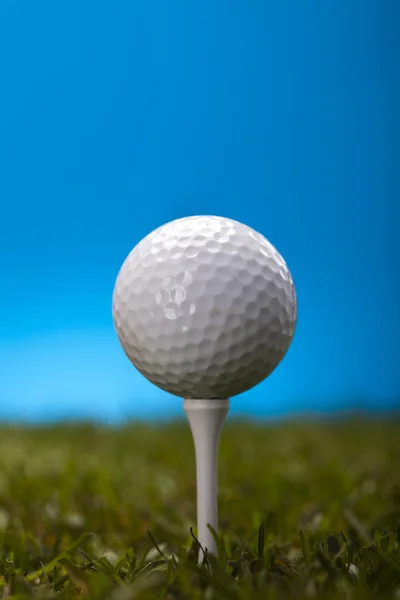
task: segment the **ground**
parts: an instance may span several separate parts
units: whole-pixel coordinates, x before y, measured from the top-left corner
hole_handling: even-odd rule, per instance
[[[75,598],[79,596],[115,600],[158,598],[169,599],[304,599],[400,599],[400,420],[374,421],[353,420],[330,423],[289,423],[271,426],[229,422],[222,431],[219,462],[220,557],[198,566],[196,558],[197,546],[190,529],[195,526],[195,484],[194,453],[187,423],[164,426],[129,425],[117,431],[86,425],[28,429],[0,428],[0,596],[12,598]]]

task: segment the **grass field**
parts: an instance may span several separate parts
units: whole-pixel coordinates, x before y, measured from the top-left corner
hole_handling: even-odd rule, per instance
[[[196,521],[194,453],[187,423],[158,427],[133,425],[116,431],[86,426],[69,426],[44,429],[0,428],[0,596],[15,598],[66,598],[84,597],[122,600],[154,598],[175,599],[292,599],[311,598],[400,599],[400,422],[336,422],[332,424],[261,426],[229,422],[224,428],[219,452],[220,522],[219,559],[197,566],[197,545],[190,532]]]

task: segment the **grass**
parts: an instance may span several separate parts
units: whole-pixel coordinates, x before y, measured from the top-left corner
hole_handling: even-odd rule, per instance
[[[116,600],[145,599],[149,598],[226,600],[267,599],[400,599],[400,422],[352,422],[324,424],[289,424],[273,426],[228,423],[223,430],[220,449],[220,519],[219,558],[197,565],[197,544],[190,531],[195,524],[195,486],[194,453],[187,423],[158,427],[134,425],[118,430],[99,429],[89,425],[56,427],[46,429],[0,428],[0,596],[16,599],[32,597],[65,599],[81,597]]]

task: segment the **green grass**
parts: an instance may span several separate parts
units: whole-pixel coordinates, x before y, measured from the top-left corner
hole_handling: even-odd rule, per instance
[[[221,440],[219,466],[220,558],[197,565],[197,545],[191,534],[196,515],[194,453],[187,423],[161,427],[130,426],[116,431],[86,426],[70,426],[41,429],[0,428],[0,596],[12,598],[71,598],[82,597],[122,600],[154,598],[172,599],[293,599],[314,598],[335,599],[400,599],[400,422],[353,422],[264,426],[235,423],[225,425]]]

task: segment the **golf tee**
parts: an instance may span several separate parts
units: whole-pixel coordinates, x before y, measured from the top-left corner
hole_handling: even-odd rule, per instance
[[[209,553],[217,554],[216,544],[212,534],[208,528],[209,523],[216,532],[218,532],[217,470],[219,440],[221,429],[229,409],[229,399],[184,399],[184,408],[191,430],[194,442],[196,462],[197,496],[197,537],[203,549],[207,549]]]

